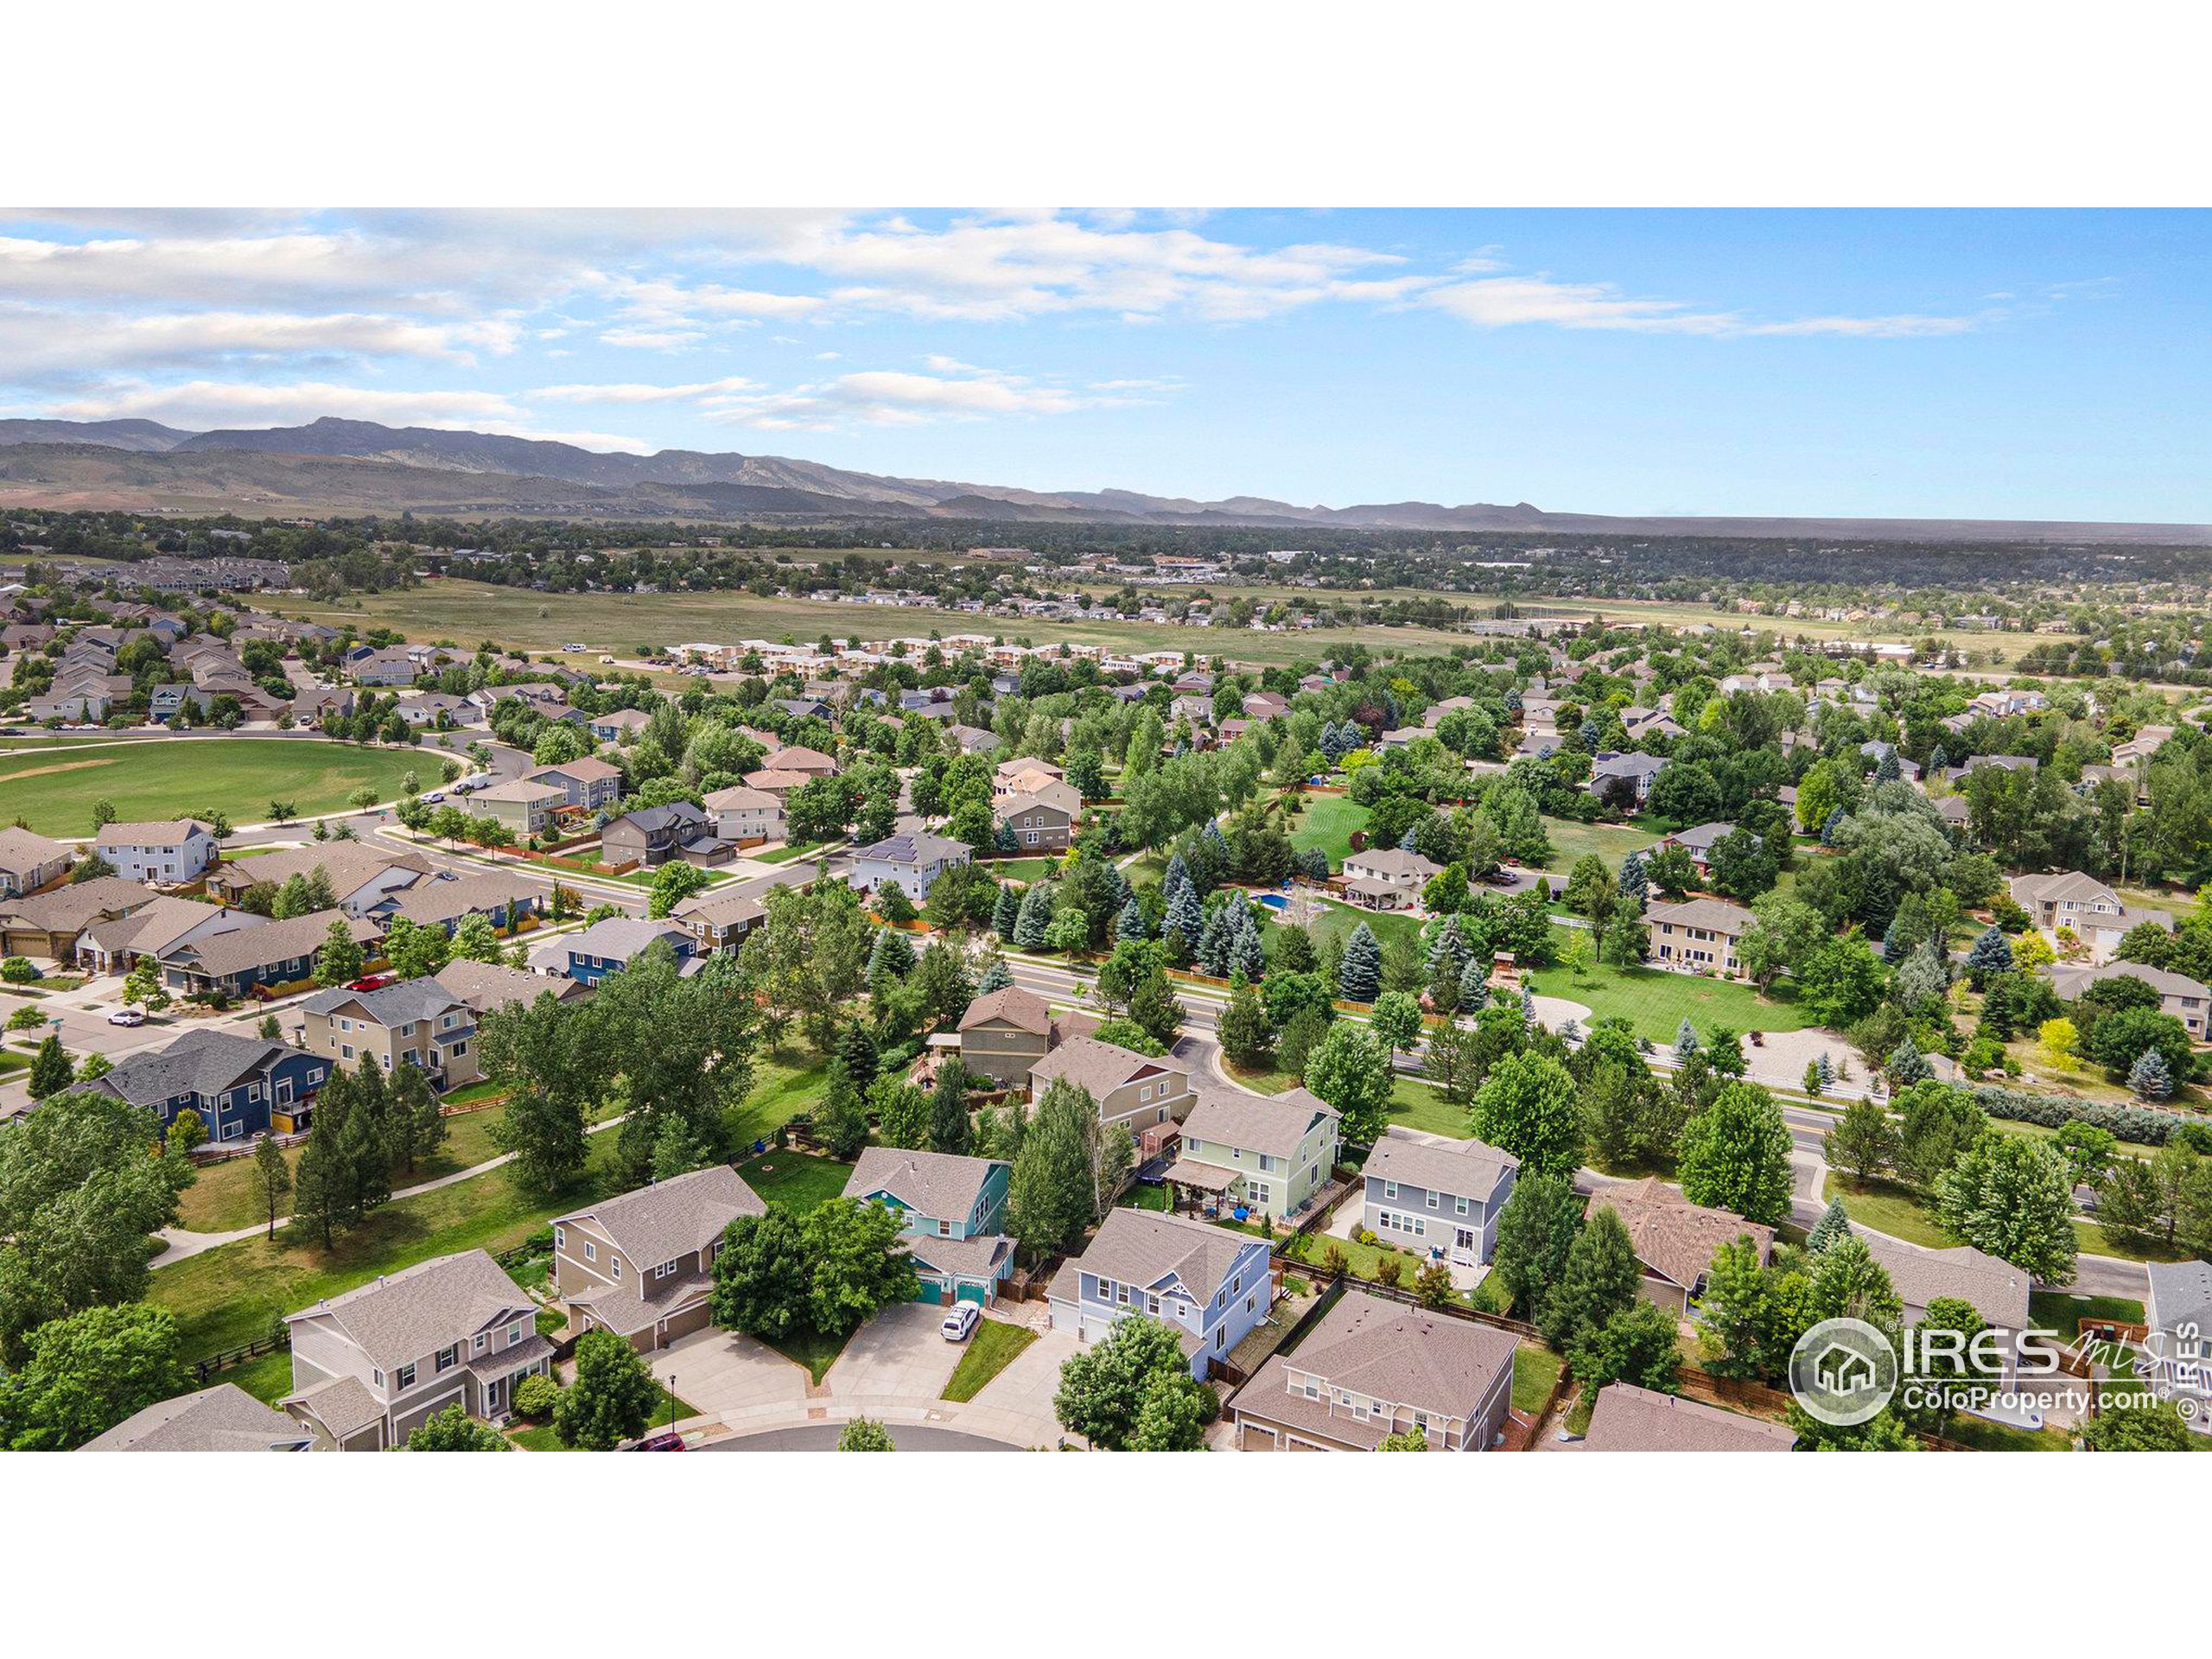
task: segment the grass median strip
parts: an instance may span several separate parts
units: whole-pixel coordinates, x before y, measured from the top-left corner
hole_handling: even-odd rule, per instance
[[[947,1401],[964,1402],[971,1400],[1038,1338],[1038,1332],[1027,1327],[987,1318],[980,1320],[941,1396]]]

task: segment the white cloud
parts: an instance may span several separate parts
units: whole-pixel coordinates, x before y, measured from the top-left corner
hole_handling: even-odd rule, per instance
[[[620,327],[603,330],[598,337],[602,343],[620,347],[647,350],[674,351],[701,343],[708,337],[704,333],[696,329],[679,327],[659,329]]]
[[[1958,334],[1975,327],[1976,318],[1910,314],[1866,316],[1827,315],[1777,321],[1757,321],[1740,313],[1697,310],[1679,301],[1627,297],[1610,284],[1560,282],[1544,276],[1499,276],[1433,288],[1419,296],[1420,302],[1481,328],[1542,325],[1580,330],[1609,330],[1727,338],[1819,335],[1895,338]]]
[[[969,421],[1014,416],[1049,416],[1155,400],[1094,388],[1077,390],[963,365],[966,372],[957,376],[891,371],[862,371],[782,391],[754,391],[707,397],[702,406],[709,421],[779,429],[828,429],[846,424],[914,425],[944,420]]]
[[[637,404],[690,401],[719,394],[723,395],[756,389],[755,384],[740,376],[712,381],[672,385],[630,383],[599,385],[580,384],[548,386],[521,394],[529,399],[569,403]]]
[[[0,376],[19,383],[54,374],[76,375],[95,369],[175,366],[248,358],[410,358],[471,365],[480,350],[502,354],[515,349],[522,331],[510,318],[493,317],[473,322],[425,322],[387,315],[345,313],[318,315],[266,312],[197,311],[130,314],[115,312],[80,313],[27,304],[0,304]]]

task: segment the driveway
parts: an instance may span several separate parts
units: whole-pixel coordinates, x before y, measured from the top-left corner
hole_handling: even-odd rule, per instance
[[[934,1305],[906,1302],[886,1308],[854,1335],[825,1376],[824,1384],[838,1407],[868,1415],[873,1404],[936,1401],[941,1395],[965,1347],[945,1340],[938,1332],[946,1310]]]
[[[1053,1410],[1053,1397],[1058,1389],[1061,1366],[1080,1346],[1072,1331],[1047,1329],[959,1412],[958,1427],[1017,1445],[1053,1447],[1064,1435]],[[1078,1445],[1080,1437],[1069,1437]]]
[[[806,1370],[748,1337],[715,1328],[683,1339],[651,1357],[651,1370],[664,1385],[672,1375],[678,1395],[704,1414],[739,1425],[748,1418],[787,1420],[805,1411],[808,1379]]]

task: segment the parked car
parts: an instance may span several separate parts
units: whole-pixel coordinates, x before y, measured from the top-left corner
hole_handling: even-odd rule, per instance
[[[434,805],[442,803],[446,798],[443,791],[435,791],[429,793],[423,798],[425,804]]]
[[[124,1007],[111,1013],[108,1017],[108,1023],[114,1026],[130,1027],[143,1027],[147,1021],[148,1016],[143,1010],[136,1007]]]
[[[653,1433],[636,1442],[626,1449],[634,1452],[682,1452],[687,1450],[683,1436],[679,1433],[671,1430]]]
[[[942,1321],[940,1332],[947,1341],[963,1342],[972,1334],[980,1319],[980,1310],[975,1303],[963,1302],[956,1305]]]
[[[348,988],[355,991],[368,992],[380,989],[394,982],[395,976],[391,975],[369,975],[349,983]]]

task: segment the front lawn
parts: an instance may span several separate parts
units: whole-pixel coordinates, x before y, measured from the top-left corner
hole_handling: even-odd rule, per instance
[[[281,1230],[274,1241],[257,1236],[222,1246],[153,1272],[146,1300],[168,1307],[178,1318],[182,1357],[192,1360],[268,1337],[280,1316],[424,1260],[476,1247],[496,1252],[514,1247],[553,1217],[619,1190],[613,1135],[592,1135],[585,1173],[564,1192],[551,1195],[521,1193],[504,1170],[491,1172],[378,1208],[357,1229],[337,1234],[327,1254],[306,1230]]]
[[[1794,1031],[1816,1023],[1797,1006],[1792,987],[1778,984],[1774,995],[1762,996],[1748,983],[1677,973],[1641,966],[1626,969],[1594,963],[1586,979],[1578,979],[1565,967],[1543,968],[1527,982],[1535,992],[1589,1006],[1594,1019],[1618,1016],[1626,1019],[1636,1033],[1664,1046],[1674,1043],[1681,1020],[1687,1015],[1701,1035],[1721,1025],[1740,1031]],[[1562,944],[1571,931],[1554,928],[1555,944]]]
[[[1468,1139],[1467,1113],[1464,1109],[1452,1105],[1435,1086],[1400,1074],[1394,1080],[1389,1113],[1391,1122],[1409,1128],[1455,1139]]]
[[[1279,1095],[1297,1085],[1299,1080],[1295,1075],[1271,1065],[1249,1071],[1229,1061],[1224,1058],[1222,1063],[1224,1073],[1243,1087],[1265,1095]]]
[[[1830,1200],[1840,1197],[1850,1218],[1872,1229],[1915,1244],[1935,1249],[1954,1248],[1961,1243],[1948,1233],[1917,1195],[1902,1185],[1883,1181],[1861,1184],[1832,1171],[1827,1176],[1823,1197]]]
[[[1548,1400],[1563,1368],[1563,1357],[1541,1344],[1523,1340],[1515,1348],[1511,1409],[1524,1416],[1530,1416],[1541,1410]]]
[[[772,1151],[738,1166],[738,1173],[767,1204],[804,1216],[830,1199],[841,1197],[853,1168],[851,1165],[792,1150]]]
[[[1025,884],[1033,882],[1049,874],[1058,861],[1051,858],[1032,857],[995,861],[981,866],[1000,882],[1012,881]]]
[[[819,1384],[849,1342],[850,1334],[826,1335],[803,1328],[779,1340],[761,1339],[765,1344],[795,1363],[807,1369],[814,1383]]]
[[[746,855],[757,861],[772,864],[779,864],[815,854],[829,843],[816,842],[793,845],[789,844],[767,853],[752,853]]]
[[[969,1402],[1021,1352],[1038,1339],[1038,1332],[1027,1327],[987,1318],[980,1320],[941,1396],[953,1402]]]
[[[1369,818],[1369,809],[1352,801],[1348,796],[1309,796],[1290,838],[1294,848],[1302,850],[1318,847],[1328,855],[1332,870],[1339,870],[1351,851],[1350,837],[1355,830],[1364,830]]]

